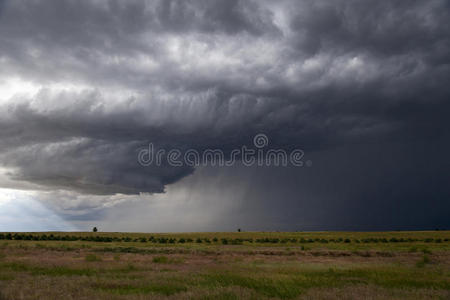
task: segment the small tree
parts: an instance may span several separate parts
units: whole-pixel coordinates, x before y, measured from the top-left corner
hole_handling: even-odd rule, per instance
[[[239,227],[237,231],[240,232],[241,232],[241,229]]]
[[[94,227],[92,231],[95,232],[97,232],[98,231],[97,227]]]

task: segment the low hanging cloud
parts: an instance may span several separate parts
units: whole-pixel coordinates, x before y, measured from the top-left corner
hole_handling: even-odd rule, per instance
[[[44,191],[58,190],[83,194],[66,198],[96,195],[100,208],[116,194],[163,193],[166,187],[195,172],[193,167],[175,167],[168,165],[142,167],[137,160],[138,151],[150,143],[162,148],[230,150],[250,143],[256,133],[266,133],[273,148],[303,148],[307,154],[365,143],[401,143],[403,149],[423,144],[427,141],[445,141],[449,136],[450,28],[448,24],[450,8],[448,1],[379,1],[367,3],[356,1],[134,1],[93,1],[79,2],[55,0],[51,1],[0,1],[0,166],[6,170],[0,185],[23,188],[26,184]],[[280,191],[289,178],[280,180]]]

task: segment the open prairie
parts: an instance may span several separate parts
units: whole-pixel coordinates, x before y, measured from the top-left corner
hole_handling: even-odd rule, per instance
[[[0,233],[0,299],[243,299],[448,299],[450,295],[450,231],[423,231],[417,232],[245,232],[225,233],[180,233],[174,234],[128,233],[50,232],[32,233]]]

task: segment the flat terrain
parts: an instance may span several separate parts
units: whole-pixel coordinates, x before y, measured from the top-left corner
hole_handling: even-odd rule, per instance
[[[413,232],[289,232],[185,233],[181,234],[53,232],[39,233],[0,233],[0,299],[247,299],[450,299],[450,231],[445,231]]]

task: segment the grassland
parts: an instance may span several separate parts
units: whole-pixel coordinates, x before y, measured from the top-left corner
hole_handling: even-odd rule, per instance
[[[424,231],[420,232],[261,232],[160,234],[146,233],[61,233],[57,232],[35,233],[0,233],[0,299],[247,299],[450,299],[450,231]]]

